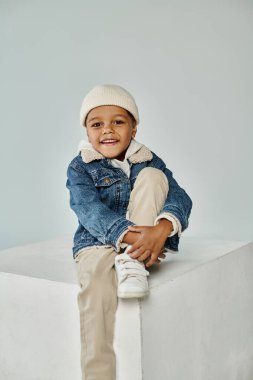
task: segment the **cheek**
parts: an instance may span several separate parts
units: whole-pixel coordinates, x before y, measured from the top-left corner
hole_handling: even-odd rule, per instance
[[[90,141],[90,137],[88,132],[86,130],[86,135],[88,139],[89,143]]]
[[[91,131],[86,130],[86,132],[89,142],[92,141],[96,141],[98,137],[98,134],[94,133],[94,131],[91,132]]]

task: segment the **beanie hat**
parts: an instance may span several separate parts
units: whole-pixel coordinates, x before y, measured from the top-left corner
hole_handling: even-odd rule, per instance
[[[104,85],[100,85],[95,87],[87,94],[83,100],[81,107],[80,114],[80,120],[81,126],[85,125],[86,118],[89,112],[94,108],[99,106],[108,105],[113,105],[121,107],[125,109],[131,113],[135,119],[137,124],[139,123],[139,118],[138,109],[134,99],[130,93],[122,87],[117,85],[112,85],[106,84]]]

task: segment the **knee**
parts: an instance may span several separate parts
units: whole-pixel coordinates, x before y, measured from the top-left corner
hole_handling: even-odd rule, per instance
[[[116,284],[115,281],[115,270],[112,266],[112,268],[106,268],[103,270],[98,270],[97,268],[93,268],[89,270],[87,270],[80,274],[79,278],[82,285],[82,287],[91,288],[95,291],[96,290],[103,293],[110,288],[114,288]]]
[[[159,169],[151,167],[147,167],[147,168],[142,169],[138,175],[136,181],[142,181],[149,184],[151,186],[155,186],[158,184],[162,184],[167,190],[168,192],[169,188],[168,180],[165,174]]]
[[[84,300],[88,301],[89,300],[94,300],[91,302],[103,303],[105,306],[108,302],[110,304],[117,296],[117,282],[115,276],[115,270],[111,270],[106,276],[105,274],[98,276],[98,274],[93,272],[94,273],[87,273],[80,278],[80,290],[78,296],[79,302],[82,302]]]
[[[114,249],[91,249],[91,251],[86,251],[80,258],[77,262],[78,263],[77,270],[78,277],[81,288],[90,288],[97,289],[102,292],[104,288],[113,287],[114,285],[115,270],[114,266],[116,253],[115,254]]]

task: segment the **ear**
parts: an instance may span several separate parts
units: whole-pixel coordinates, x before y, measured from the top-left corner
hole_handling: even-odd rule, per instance
[[[137,132],[137,128],[136,121],[134,121],[133,125],[132,134],[133,139],[134,138]]]

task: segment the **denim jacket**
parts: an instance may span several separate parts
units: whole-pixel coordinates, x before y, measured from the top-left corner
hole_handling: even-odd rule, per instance
[[[121,247],[121,238],[124,234],[129,226],[135,224],[126,218],[127,210],[131,191],[139,173],[143,168],[152,167],[159,169],[165,173],[169,183],[169,190],[168,195],[161,213],[168,212],[174,215],[180,221],[182,233],[188,226],[188,221],[192,206],[192,201],[185,191],[178,184],[174,178],[172,173],[166,166],[162,159],[144,145],[138,151],[127,158],[131,168],[129,179],[122,169],[112,166],[109,159],[105,158],[98,152],[94,150],[80,150],[78,154],[70,163],[67,170],[67,179],[66,186],[70,192],[70,207],[75,213],[78,219],[78,227],[74,235],[73,243],[73,258],[75,259],[78,251],[82,248],[94,246],[113,246],[118,253]],[[166,239],[165,248],[178,251],[180,237],[178,233]]]

